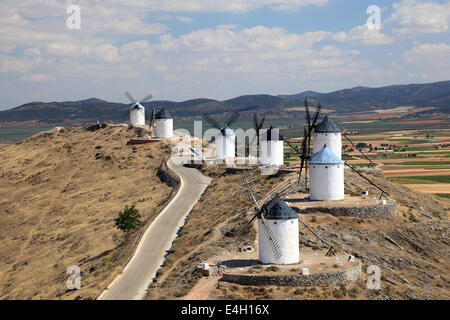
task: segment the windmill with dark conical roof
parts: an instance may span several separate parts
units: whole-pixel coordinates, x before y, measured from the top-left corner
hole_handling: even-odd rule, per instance
[[[326,115],[324,119],[314,128],[314,141],[313,148],[314,152],[318,152],[322,149],[325,144],[331,149],[331,151],[341,159],[342,153],[342,144],[341,131],[333,121]]]
[[[171,114],[164,108],[166,107],[162,107],[160,111],[156,113],[155,118],[155,134],[157,138],[164,138],[164,139],[173,137],[173,118]]]
[[[252,185],[253,181],[250,172],[246,171],[243,175],[243,182],[248,194],[255,206],[252,216],[238,234],[236,241],[240,242],[245,234],[247,233],[256,219],[258,220],[258,251],[259,261],[266,264],[294,264],[299,262],[299,221],[297,213],[290,208],[285,201],[278,196],[290,188],[290,184],[283,185],[267,197],[263,205],[260,205],[256,198]]]

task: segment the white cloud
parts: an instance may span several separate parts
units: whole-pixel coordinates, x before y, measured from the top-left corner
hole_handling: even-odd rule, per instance
[[[394,40],[393,38],[380,32],[381,31],[376,29],[370,30],[365,24],[356,27],[352,29],[348,32],[339,32],[333,35],[333,40],[341,42],[348,42],[346,41],[358,42],[367,45],[374,45],[391,44]]]
[[[403,55],[407,63],[418,65],[422,68],[426,68],[433,67],[439,69],[443,68],[443,71],[448,72],[450,65],[450,45],[443,43],[436,44],[421,44],[412,48]]]
[[[434,44],[419,44],[400,55],[391,65],[391,70],[395,72],[395,74],[400,74],[407,78],[406,81],[411,78],[410,82],[428,82],[444,80],[448,80],[448,70],[450,70],[450,61],[448,58],[450,55],[450,45],[443,43],[438,43]]]
[[[394,11],[386,23],[392,25],[394,33],[399,34],[412,36],[418,33],[437,33],[449,31],[450,6],[450,2],[442,4],[431,1],[409,0],[404,0],[393,4]]]
[[[38,56],[42,55],[42,53],[40,49],[36,47],[32,47],[24,50],[24,55],[27,56],[31,57]]]
[[[143,1],[137,0],[126,1],[126,6],[130,6],[139,9],[154,11],[181,12],[179,11],[190,12],[235,12],[242,13],[266,7],[268,7],[274,10],[296,10],[302,7],[311,5],[322,6],[327,4],[329,0],[248,0],[244,1],[240,0],[172,0],[168,1],[154,0]],[[125,6],[125,1],[121,3]]]
[[[33,58],[25,57],[14,57],[6,55],[0,55],[0,73],[15,74],[21,74],[29,72],[41,64],[44,60],[40,57]]]
[[[365,25],[336,33],[321,30],[301,33],[289,32],[282,28],[258,25],[244,29],[236,25],[223,25],[191,31],[178,36],[170,33],[168,21],[192,22],[190,14],[196,12],[231,12],[239,14],[264,7],[273,10],[295,10],[307,5],[326,5],[328,0],[178,0],[80,1],[82,21],[81,30],[68,30],[65,25],[67,3],[63,1],[19,1],[5,0],[0,16],[0,91],[9,95],[16,91],[11,83],[21,81],[21,88],[29,88],[26,100],[41,99],[44,91],[49,95],[60,94],[64,100],[70,92],[81,92],[82,96],[103,95],[111,100],[123,98],[121,92],[130,86],[133,90],[146,92],[150,86],[156,98],[180,99],[187,97],[206,96],[214,98],[229,97],[237,93],[278,93],[301,87],[314,88],[318,86],[343,87],[345,82],[368,84],[370,80],[386,82],[403,73],[424,75],[429,67],[429,76],[440,75],[450,68],[444,63],[448,58],[448,44],[426,45],[418,43],[397,62],[398,67],[388,70],[378,69],[351,44],[376,45],[393,43],[392,29],[411,28],[420,32],[447,29],[449,21],[443,18],[446,7],[435,3],[428,4],[417,1],[405,1],[395,4],[393,16],[397,22],[383,23],[383,29],[370,31]],[[415,18],[399,17],[400,13],[411,14],[420,7],[433,23]],[[55,90],[45,91],[47,83]],[[394,47],[393,55],[402,55]],[[440,60],[426,63],[435,57]],[[68,86],[76,89],[67,91]]]
[[[177,19],[178,21],[187,23],[191,23],[193,21],[192,18],[183,16],[178,16]]]
[[[19,78],[20,81],[27,82],[45,82],[49,80],[50,78],[48,75],[44,74],[28,74]]]

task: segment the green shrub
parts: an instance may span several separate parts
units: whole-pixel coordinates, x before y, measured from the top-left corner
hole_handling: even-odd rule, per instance
[[[356,287],[354,287],[348,291],[349,296],[352,298],[356,298],[359,293],[359,289]]]
[[[432,213],[433,216],[439,218],[440,220],[441,216],[441,212],[438,210],[433,210]]]
[[[279,267],[273,265],[268,267],[267,266],[266,271],[276,272],[279,271]]]
[[[294,295],[303,295],[305,291],[305,289],[297,289],[294,291]]]
[[[182,297],[188,294],[189,293],[189,289],[184,287],[185,288],[183,288],[179,291],[174,294],[175,297]]]
[[[338,299],[343,298],[345,294],[345,293],[338,289],[335,289],[333,292],[333,297],[337,298]]]
[[[119,212],[118,216],[115,220],[115,225],[116,223],[117,228],[125,232],[126,232],[127,237],[128,236],[130,232],[136,229],[141,223],[139,211],[138,208],[137,210],[133,204],[131,207],[125,206],[125,209],[121,212]]]

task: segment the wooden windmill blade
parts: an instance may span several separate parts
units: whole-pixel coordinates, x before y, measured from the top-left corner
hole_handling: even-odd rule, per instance
[[[244,170],[241,176],[241,179],[244,186],[247,194],[249,198],[254,205],[254,213],[237,235],[236,240],[237,243],[241,241],[245,233],[247,233],[253,222],[259,215],[261,210],[261,207],[257,200],[253,189],[253,185],[254,181],[250,171],[248,170]]]
[[[222,128],[224,129],[227,128],[240,117],[239,113],[235,112],[233,114],[225,124]]]
[[[369,161],[371,166],[373,167],[371,168],[375,168],[376,167],[374,163],[369,159],[363,151],[358,148],[357,147],[343,131],[342,134],[350,143],[351,143],[353,147],[359,151],[365,159]]]
[[[299,174],[299,182],[300,180],[301,174],[303,170],[305,163],[307,159],[307,154],[306,156],[307,149],[306,151],[307,145],[307,130],[308,129],[304,128],[304,138],[302,144],[302,152],[300,169]]]
[[[222,129],[219,123],[213,118],[208,114],[206,113],[204,113],[203,116],[204,119],[209,122],[211,126],[215,127],[219,130],[222,131]]]
[[[255,139],[257,139],[257,146],[259,146],[260,142],[260,131],[262,128],[263,124],[265,120],[265,116],[264,114],[260,122],[257,118],[257,113],[254,113],[253,116],[253,123],[255,131],[255,135],[250,143],[250,145],[253,145]]]
[[[261,220],[264,232],[269,240],[270,245],[273,252],[276,260],[279,260],[283,254],[282,250],[279,244],[278,240],[274,235],[270,227],[265,219],[263,213],[261,216]],[[258,231],[261,232],[261,230]]]
[[[144,98],[139,101],[142,103],[144,103],[148,101],[153,97],[152,94],[148,94],[148,95],[144,97]]]
[[[291,143],[280,134],[279,135],[280,139],[287,143],[291,148],[292,149],[300,156],[302,153],[302,151],[296,147],[296,146]]]
[[[257,217],[258,217],[259,213],[258,211],[255,211],[253,215],[251,217],[241,229],[238,233],[235,240],[236,243],[240,243],[241,242],[244,235],[248,232],[254,221]]]
[[[137,100],[133,98],[131,94],[127,91],[124,93],[126,97],[130,100],[131,104],[132,102],[133,104],[137,102]]]
[[[352,170],[360,176],[367,181],[373,186],[375,187],[382,192],[380,199],[385,193],[385,195],[390,196],[390,194],[383,189],[377,185],[375,183],[365,176],[359,171],[348,163],[349,162],[345,162],[345,166],[346,165]]]
[[[155,108],[153,104],[152,105],[152,112],[150,120],[150,128],[152,128],[154,124],[155,120]]]
[[[292,180],[287,180],[267,195],[264,201],[264,203],[267,203],[275,198],[276,195],[280,196],[286,193],[294,187],[294,184]]]
[[[311,126],[311,121],[309,109],[307,98],[305,98],[304,103],[306,116],[308,128]]]
[[[248,170],[244,170],[241,176],[241,179],[246,190],[248,196],[255,206],[256,210],[259,211],[261,210],[261,207],[256,198],[255,193],[253,187],[254,180],[252,175],[250,171],[247,169]]]
[[[313,119],[312,125],[312,129],[314,129],[315,125],[316,124],[318,119],[321,112],[321,107],[322,109],[320,102],[317,106],[315,115]]]

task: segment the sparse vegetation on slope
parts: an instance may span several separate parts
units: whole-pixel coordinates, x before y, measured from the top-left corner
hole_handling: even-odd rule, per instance
[[[265,287],[244,286],[219,282],[209,295],[209,299],[449,299],[449,271],[448,212],[450,204],[447,200],[411,191],[406,187],[394,184],[381,177],[371,175],[371,179],[386,189],[397,202],[398,208],[394,216],[384,220],[355,218],[351,217],[337,217],[319,212],[299,216],[314,232],[334,245],[338,250],[355,256],[363,262],[363,270],[372,265],[378,265],[382,271],[382,290],[368,290],[366,286],[367,274],[358,282],[344,286],[321,288],[291,288],[271,286]],[[243,196],[240,181],[236,175],[213,170],[208,173],[214,180],[192,212],[172,248],[168,253],[167,260],[156,281],[149,289],[147,299],[158,299],[162,297],[169,299],[180,298],[188,293],[202,276],[194,270],[198,264],[219,253],[237,250],[233,243],[235,232],[244,220],[238,213],[252,207]],[[349,170],[346,170],[346,191],[353,194],[360,194],[362,190],[369,190],[369,194],[377,196],[379,192],[364,180]],[[300,226],[300,253],[304,247],[325,248],[308,230]],[[269,190],[280,178],[259,177],[258,182],[263,183]],[[254,229],[247,239],[250,243],[256,236]],[[392,243],[387,238],[395,241],[399,246]]]
[[[250,201],[241,182],[240,173],[226,173],[225,169],[206,166],[200,171],[204,174],[213,178],[213,180],[189,215],[184,226],[180,231],[177,238],[168,252],[163,267],[158,271],[156,280],[148,289],[147,299],[159,299],[163,297],[167,299],[180,298],[189,292],[201,277],[196,270],[196,266],[219,252],[226,252],[232,249],[236,250],[235,237],[237,232],[246,218],[246,214],[251,208]],[[257,182],[262,187],[255,191],[262,197],[264,193],[272,190],[284,177],[260,176],[255,169]],[[244,240],[250,243],[255,239],[256,233],[253,229]]]
[[[169,147],[163,142],[135,146],[125,145],[130,137],[137,136],[134,128],[108,126],[91,132],[81,128],[66,129],[59,132],[54,129],[34,136],[18,144],[5,146],[0,149],[0,258],[0,299],[57,299],[92,298],[99,294],[120,271],[130,256],[143,230],[167,202],[172,189],[158,179],[156,173],[161,163],[169,153]],[[126,204],[135,206],[142,215],[143,225],[125,241],[125,235],[115,227],[114,219]],[[66,291],[66,267],[77,264],[81,270],[81,290]]]

